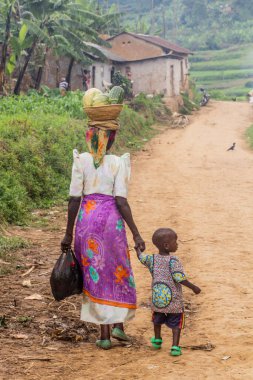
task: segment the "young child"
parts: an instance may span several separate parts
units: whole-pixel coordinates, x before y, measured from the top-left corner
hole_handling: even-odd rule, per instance
[[[173,337],[173,343],[171,349],[171,356],[178,356],[182,354],[179,344],[181,330],[184,326],[184,308],[182,290],[181,284],[191,289],[195,294],[199,294],[201,289],[187,280],[182,265],[177,257],[169,254],[176,252],[178,247],[177,239],[177,235],[172,229],[166,228],[160,228],[154,232],[152,239],[153,244],[159,249],[158,254],[152,255],[145,255],[139,251],[137,251],[138,258],[142,264],[148,268],[152,276],[152,304],[154,331],[155,335],[151,340],[152,346],[157,349],[161,348],[162,343],[161,330],[161,325],[163,324],[172,329]]]
[[[68,83],[67,81],[66,83],[66,78],[62,77],[64,78],[61,78],[61,82],[59,84],[59,88],[61,96],[65,96],[68,89],[69,84]]]

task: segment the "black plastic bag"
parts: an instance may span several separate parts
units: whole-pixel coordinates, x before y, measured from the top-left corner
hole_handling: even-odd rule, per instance
[[[56,262],[51,275],[50,280],[51,289],[55,300],[59,301],[74,294],[78,294],[82,293],[83,281],[82,272],[78,262],[72,250],[68,249],[67,251],[62,253]]]

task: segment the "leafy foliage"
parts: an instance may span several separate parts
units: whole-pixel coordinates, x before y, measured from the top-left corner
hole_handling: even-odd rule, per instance
[[[123,88],[124,92],[125,98],[130,98],[132,95],[132,88],[131,81],[126,77],[119,71],[118,71],[116,72],[115,72],[112,78],[112,85],[115,86],[119,86]]]
[[[103,60],[105,58],[101,51],[93,44],[102,45],[106,45],[105,41],[99,37],[99,33],[103,32],[103,28],[107,27],[115,23],[115,16],[112,12],[97,14],[94,10],[90,1],[86,0],[79,1],[75,0],[54,1],[52,0],[0,0],[0,6],[4,11],[0,13],[0,42],[4,41],[4,53],[0,61],[0,71],[10,76],[13,74],[17,79],[14,91],[16,95],[20,94],[21,86],[26,72],[28,69],[34,81],[35,89],[39,88],[42,72],[45,65],[46,57],[48,51],[53,52],[57,57],[62,56],[68,57],[70,60],[69,68],[66,74],[69,84],[71,79],[71,70],[75,61],[85,65],[91,63],[91,59],[85,53],[94,53]],[[6,90],[4,86],[6,80],[5,76],[0,75],[0,92],[5,94]],[[11,55],[6,66],[6,58],[11,48]]]
[[[132,109],[138,112],[141,112],[145,117],[145,119],[149,121],[149,123],[153,124],[156,120],[163,121],[168,121],[169,117],[171,116],[171,112],[169,108],[162,102],[162,97],[159,95],[154,96],[150,98],[146,94],[142,93],[139,94],[139,95],[132,99],[130,105]]]
[[[82,103],[83,91],[76,91],[71,93],[67,93],[64,97],[60,96],[59,89],[51,90],[47,86],[43,86],[40,93],[34,90],[29,91],[28,95],[16,96],[2,98],[0,102],[0,113],[4,113],[6,115],[12,115],[13,113],[20,114],[36,113],[41,114],[52,114],[61,115],[66,114],[71,117],[78,119],[84,119],[84,114],[82,108]]]

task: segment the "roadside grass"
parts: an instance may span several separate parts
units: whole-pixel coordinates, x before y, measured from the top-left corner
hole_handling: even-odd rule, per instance
[[[0,234],[0,276],[4,276],[12,271],[14,266],[15,266],[16,258],[15,252],[20,249],[28,248],[30,245],[27,241],[21,238],[17,237],[9,237],[1,236]]]
[[[252,150],[253,148],[253,124],[251,127],[250,126],[246,132],[246,136],[248,143]]]
[[[44,87],[44,90],[40,93],[34,90],[29,91],[27,95],[14,96],[4,97],[0,99],[0,115],[12,115],[21,113],[29,115],[32,114],[36,114],[40,117],[46,114],[59,115],[59,116],[63,115],[68,116],[72,118],[79,119],[84,119],[84,113],[82,107],[82,98],[84,93],[81,91],[67,92],[66,96],[62,97],[57,90],[51,90]]]

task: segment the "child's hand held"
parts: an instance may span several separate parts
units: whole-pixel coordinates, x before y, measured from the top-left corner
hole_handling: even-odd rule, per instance
[[[202,290],[198,287],[196,285],[193,289],[193,290],[195,294],[199,294],[201,291]]]

